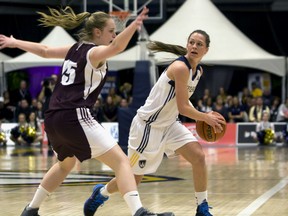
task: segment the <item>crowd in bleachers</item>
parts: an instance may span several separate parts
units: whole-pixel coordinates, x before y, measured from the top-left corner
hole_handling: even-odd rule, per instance
[[[244,87],[242,91],[235,95],[228,94],[223,87],[220,87],[217,95],[212,97],[209,89],[205,89],[202,96],[195,101],[191,99],[196,109],[202,112],[216,111],[223,115],[227,122],[233,123],[242,122],[261,122],[263,113],[269,113],[269,122],[286,122],[288,119],[288,99],[282,102],[278,96],[271,95],[269,90],[263,90],[254,84],[252,84],[251,92],[248,87]],[[41,91],[36,98],[32,98],[26,81],[22,80],[18,89],[13,92],[5,91],[0,99],[0,122],[7,122],[31,125],[36,128],[35,131],[38,131],[40,123],[44,118],[44,113],[47,108],[51,96],[57,79],[57,75],[53,75],[49,78],[42,81],[42,87]],[[129,83],[125,83],[117,89],[111,88],[107,96],[98,98],[91,110],[92,115],[100,122],[117,122],[117,116],[119,107],[128,107],[132,100],[132,85]],[[25,140],[18,139],[16,135],[15,143],[25,143]],[[180,116],[181,121],[191,122],[191,120],[184,117]],[[40,135],[37,141],[43,139]],[[26,122],[20,122],[23,121],[22,116]]]
[[[270,91],[261,89],[253,84],[251,92],[248,87],[244,87],[243,90],[236,95],[231,95],[225,92],[225,90],[220,86],[218,95],[214,99],[210,94],[209,89],[205,89],[204,92],[203,97],[197,100],[195,104],[195,108],[202,112],[216,111],[222,114],[226,121],[231,123],[244,122],[258,122],[262,121],[262,117],[264,112],[269,114],[269,122],[284,122],[288,121],[288,99],[282,102],[279,96],[271,95]]]

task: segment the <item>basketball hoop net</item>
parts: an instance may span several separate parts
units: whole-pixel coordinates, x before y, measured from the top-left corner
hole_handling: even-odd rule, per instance
[[[130,16],[130,12],[128,11],[113,11],[109,12],[109,13],[111,17],[114,21],[116,26],[116,30],[115,31],[116,33],[120,32],[124,30],[126,26],[126,24]]]

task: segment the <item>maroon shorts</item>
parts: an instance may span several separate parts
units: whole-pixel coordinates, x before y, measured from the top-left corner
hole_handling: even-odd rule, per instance
[[[71,157],[75,156],[81,162],[87,159],[94,158],[99,156],[103,154],[109,150],[117,144],[112,137],[91,115],[89,109],[85,108],[76,108],[78,109],[70,110],[50,111],[45,114],[45,129],[48,138],[54,150],[57,154],[58,160],[63,161],[67,157]]]

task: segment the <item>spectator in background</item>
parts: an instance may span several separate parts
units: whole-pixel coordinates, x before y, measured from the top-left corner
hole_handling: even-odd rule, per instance
[[[211,112],[212,110],[213,102],[212,97],[208,97],[208,99],[207,97],[204,104],[203,102],[203,106],[202,106],[200,111],[203,112],[208,113],[206,112]]]
[[[274,131],[275,131],[273,122],[272,124],[269,120],[270,117],[268,112],[264,111],[262,115],[262,117],[261,121],[257,123],[256,128],[256,136],[254,136],[254,138],[258,143],[260,145],[267,145],[272,144],[275,140],[275,136]]]
[[[94,105],[91,110],[91,115],[100,123],[104,121],[104,117],[102,104],[102,100],[99,98],[98,97]]]
[[[229,121],[228,112],[227,108],[224,106],[223,95],[218,95],[216,98],[216,102],[213,104],[212,109],[212,110],[217,112],[220,113],[225,119],[227,123]]]
[[[15,120],[17,121],[19,114],[22,113],[26,116],[26,120],[28,120],[28,118],[31,112],[32,111],[30,106],[29,105],[27,100],[26,99],[22,99],[19,104],[20,105],[16,107],[15,114]]]
[[[244,122],[244,111],[241,105],[240,104],[239,98],[236,96],[235,95],[232,99],[232,105],[228,108],[228,112],[229,122],[231,123]]]
[[[50,88],[52,91],[52,93],[54,89],[58,79],[58,76],[56,74],[52,74],[51,76],[50,83]]]
[[[233,105],[233,99],[232,95],[227,95],[226,100],[224,103],[224,105],[227,109]]]
[[[2,122],[0,118],[0,147],[6,147],[7,145],[7,140],[6,135],[2,128]]]
[[[269,121],[271,122],[275,122],[277,121],[278,111],[279,111],[280,99],[279,97],[275,97],[272,102],[270,109],[270,117]]]
[[[43,139],[41,123],[38,118],[37,120],[36,114],[35,112],[31,112],[29,116],[28,125],[27,123],[28,129],[28,135],[30,131],[31,137],[29,145],[30,144],[31,144],[36,143],[34,144],[40,143],[41,146],[42,144]]]
[[[288,122],[288,98],[286,98],[284,103],[283,103],[279,106],[277,118],[277,122]]]
[[[202,99],[198,99],[197,104],[195,107],[198,111],[202,112],[202,107],[204,110],[203,105],[204,107],[203,103],[203,100]]]
[[[6,120],[9,122],[13,122],[14,120],[14,116],[15,108],[16,108],[13,103],[10,97],[10,95],[9,90],[8,92],[7,90],[3,92],[4,104],[4,106],[7,110]]]
[[[20,102],[21,100],[25,99],[28,103],[29,106],[31,103],[32,98],[28,88],[27,82],[25,80],[21,80],[20,83],[19,89],[17,89],[13,97],[14,101],[14,104],[17,106]]]
[[[103,106],[103,112],[104,122],[113,122],[117,121],[117,114],[118,110],[116,105],[115,105],[113,100],[111,96],[109,95],[108,95],[105,102]]]
[[[202,99],[203,104],[206,105],[207,103],[208,98],[212,98],[210,92],[210,91],[207,87],[206,89],[205,87],[204,92]]]
[[[273,99],[273,95],[272,97],[271,92],[269,89],[265,89],[264,88],[262,97],[263,99],[263,105],[265,105],[269,107],[271,107]]]
[[[246,109],[248,106],[249,101],[248,100],[253,97],[250,92],[248,88],[248,87],[245,86],[242,90],[242,92],[239,92],[239,94],[240,104]],[[247,113],[249,110],[248,108]]]
[[[14,117],[13,113],[5,106],[4,102],[4,98],[2,97],[0,97],[0,120],[3,122],[9,122],[13,121],[13,117]]]
[[[42,87],[41,91],[38,96],[38,100],[42,102],[43,106],[43,114],[48,109],[51,96],[57,81],[57,76],[54,74],[50,76],[52,77],[45,78],[42,82]]]
[[[31,107],[31,111],[36,112],[37,108],[37,104],[38,100],[35,98],[33,98],[31,102],[30,109]]]
[[[126,82],[121,86],[120,87],[120,94],[122,98],[125,98],[129,103],[130,97],[132,97],[132,85],[130,83]]]
[[[225,91],[224,87],[220,87],[218,91],[218,95],[221,96],[223,104],[226,100],[227,96],[227,95]],[[217,99],[216,100],[217,102]]]
[[[44,120],[44,118],[43,105],[41,101],[37,101],[37,105],[36,109],[35,113],[36,111],[36,119],[37,117],[40,121],[43,120]]]
[[[111,96],[111,97],[113,101],[114,105],[118,106],[122,98],[121,96],[116,93],[116,89],[113,87],[109,89],[109,91],[108,95]]]
[[[123,108],[127,108],[129,104],[128,103],[128,102],[126,98],[122,98],[120,102],[119,107]]]
[[[263,93],[262,89],[261,89],[256,82],[252,82],[251,86],[252,88],[251,93],[254,98],[261,97],[262,97]]]
[[[17,121],[18,121],[18,123],[16,127],[12,128],[10,134],[10,138],[15,144],[16,145],[26,145],[28,144],[26,140],[27,136],[27,124],[26,115],[23,113],[19,113]]]
[[[263,104],[263,100],[262,97],[258,97],[254,99],[256,99],[255,105],[252,106],[249,111],[249,121],[252,122],[260,122],[262,120],[262,116],[264,111],[270,113],[270,108],[267,106]]]

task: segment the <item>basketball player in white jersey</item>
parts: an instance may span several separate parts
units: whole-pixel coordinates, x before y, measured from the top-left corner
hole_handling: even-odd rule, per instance
[[[85,21],[84,26],[79,34],[79,42],[71,46],[53,48],[37,43],[19,40],[0,35],[0,49],[5,47],[18,48],[46,58],[60,58],[65,59],[62,68],[62,73],[59,78],[54,90],[49,104],[49,108],[45,115],[45,130],[59,161],[47,172],[42,181],[31,202],[26,207],[20,216],[38,216],[38,211],[41,204],[64,180],[74,166],[77,158],[81,162],[91,158],[95,158],[109,166],[115,171],[119,190],[131,211],[132,216],[172,216],[175,214],[169,212],[160,214],[152,213],[143,207],[138,193],[137,188],[128,158],[110,135],[91,115],[90,110],[98,97],[106,79],[107,71],[106,59],[119,53],[125,49],[136,30],[140,28],[144,19],[147,17],[148,9],[144,8],[139,16],[122,32],[116,38],[114,21],[108,14],[101,12],[96,12],[92,14],[86,12],[76,15],[70,7],[59,11],[50,8],[51,16],[41,13],[42,17],[41,20],[43,25],[48,26],[54,26],[58,25],[69,29],[73,29]],[[99,197],[98,192],[100,188],[96,186],[91,196],[84,204],[84,216],[93,216],[99,205],[104,202],[105,198]]]
[[[199,64],[203,56],[208,52],[210,40],[209,35],[204,31],[200,30],[196,30],[189,35],[186,48],[174,45],[166,44],[159,42],[152,42],[149,47],[152,51],[162,51],[171,52],[181,57],[174,60],[164,71],[152,89],[144,105],[139,108],[132,122],[129,135],[128,155],[132,166],[137,184],[140,183],[144,175],[156,172],[165,154],[169,157],[175,155],[180,154],[192,165],[192,169],[197,207],[196,216],[211,216],[207,200],[207,174],[204,153],[200,144],[190,131],[178,121],[178,115],[180,114],[194,120],[204,121],[210,125],[218,132],[224,130],[220,125],[225,123],[224,119],[211,113],[203,113],[196,110],[189,100],[195,90],[203,71]],[[114,178],[100,190],[100,194],[108,196],[118,190],[116,180]]]

